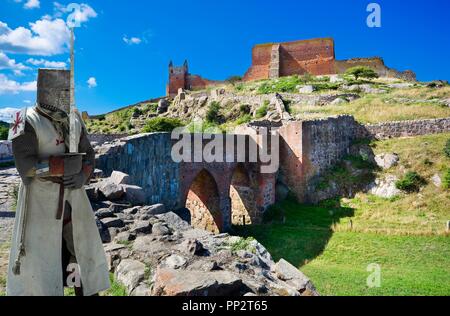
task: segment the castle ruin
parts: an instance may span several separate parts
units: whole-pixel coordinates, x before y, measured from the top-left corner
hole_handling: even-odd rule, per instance
[[[345,60],[336,60],[335,55],[335,46],[333,38],[317,38],[319,39],[302,40],[290,42],[261,44],[256,45],[252,51],[252,64],[243,77],[243,81],[249,81],[267,79],[273,79],[286,76],[310,74],[313,75],[323,75],[342,74],[349,68],[356,66],[368,66],[375,70],[379,76],[397,78],[410,81],[416,81],[416,75],[411,70],[401,71],[397,71],[386,66],[382,58],[378,57],[364,58],[356,58]],[[169,65],[169,80],[166,90],[166,95],[172,97],[176,96],[179,89],[192,90],[199,90],[219,84],[224,83],[224,81],[217,81],[206,79],[198,75],[193,75],[189,73],[188,63],[186,60],[182,67],[175,67],[171,61]]]

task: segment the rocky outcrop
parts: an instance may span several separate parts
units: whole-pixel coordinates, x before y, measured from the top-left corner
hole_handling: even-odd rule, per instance
[[[127,200],[117,201],[109,201],[104,199],[92,201],[100,234],[102,238],[111,272],[115,274],[116,279],[125,286],[130,295],[139,296],[228,296],[259,295],[288,295],[292,296],[309,295],[318,295],[310,280],[297,269],[284,260],[275,263],[267,250],[254,239],[247,239],[227,234],[215,234],[199,229],[191,227],[189,223],[161,204],[134,206]],[[115,172],[110,178],[103,179],[91,186],[97,186],[102,196],[104,186],[110,187],[126,185],[121,183],[128,179],[126,174]]]
[[[232,296],[255,295],[318,295],[311,281],[296,268],[284,260],[275,263],[266,249],[255,240],[222,234],[216,235],[199,229],[195,229],[173,212],[156,215],[148,215],[146,207],[125,210],[119,214],[125,226],[118,228],[119,232],[110,243],[105,243],[105,249],[111,270],[119,281],[126,287],[130,295],[177,296]],[[110,221],[118,221],[115,217]]]

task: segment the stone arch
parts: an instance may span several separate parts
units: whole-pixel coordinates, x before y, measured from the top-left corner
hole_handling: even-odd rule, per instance
[[[193,227],[200,228],[217,234],[223,230],[223,219],[220,204],[220,196],[217,184],[213,176],[206,169],[202,169],[194,179],[188,191],[185,204],[187,209],[189,209],[191,216],[191,223]]]
[[[257,207],[256,202],[256,196],[249,173],[243,164],[241,163],[237,165],[232,174],[230,185],[231,213],[231,217],[232,225],[249,225],[255,223],[255,219]]]

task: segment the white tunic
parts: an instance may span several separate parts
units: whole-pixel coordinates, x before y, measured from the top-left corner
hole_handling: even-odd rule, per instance
[[[11,296],[64,296],[63,279],[61,264],[62,233],[63,221],[56,219],[59,197],[59,184],[46,181],[35,178],[28,187],[21,185],[19,195],[9,263],[7,287],[7,294]],[[90,296],[110,288],[108,267],[104,251],[95,220],[94,214],[86,193],[84,189],[65,189],[64,198],[72,207],[73,242],[82,282],[84,295]],[[34,109],[28,109],[27,114],[27,120],[35,130],[39,145],[39,159],[47,159],[53,155],[63,154],[65,150],[65,145],[50,121],[37,113]],[[27,212],[27,218],[25,232],[25,246],[26,254],[21,260],[21,274],[17,276],[13,274],[12,268],[17,257],[17,252],[20,246],[21,227],[20,223],[25,211]],[[80,139],[82,128],[82,122],[80,117],[77,124],[77,139]],[[28,194],[28,202],[24,200]],[[29,207],[25,210],[26,203]]]

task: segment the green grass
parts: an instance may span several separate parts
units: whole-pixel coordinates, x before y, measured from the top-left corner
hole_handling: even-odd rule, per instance
[[[446,157],[443,148],[450,137],[450,133],[380,141],[371,144],[375,154],[396,152],[400,157],[399,165],[388,170],[375,171],[380,177],[389,174],[394,174],[400,178],[410,170],[415,170],[428,181],[419,191],[401,195],[392,199],[386,199],[363,193],[358,193],[355,198],[323,201],[319,206],[301,205],[289,199],[271,208],[268,224],[235,228],[238,234],[245,237],[252,236],[264,245],[276,260],[283,258],[298,267],[310,277],[322,295],[450,295],[450,238],[446,228],[446,223],[450,218],[450,190],[443,188],[438,188],[431,183],[430,178],[437,173],[443,177],[450,164],[450,158]],[[366,282],[370,273],[366,269],[372,263],[379,264],[381,268],[381,288],[369,288]]]
[[[103,293],[102,292],[102,296],[128,296],[127,290],[126,290],[125,286],[124,286],[115,280],[114,276],[111,272],[110,277],[111,286],[110,289]]]
[[[292,201],[286,201],[278,205],[284,209],[287,222],[256,226],[236,227],[237,232],[245,236],[253,236],[267,248],[275,260],[284,258],[301,269],[315,283],[321,295],[450,295],[450,244],[447,236],[406,236],[388,235],[349,231],[333,232],[333,228],[339,225],[350,227],[349,221],[355,210],[344,206],[312,206],[300,205]],[[382,280],[381,288],[368,288],[366,281],[370,273],[366,271],[368,265],[374,263],[381,265]]]

